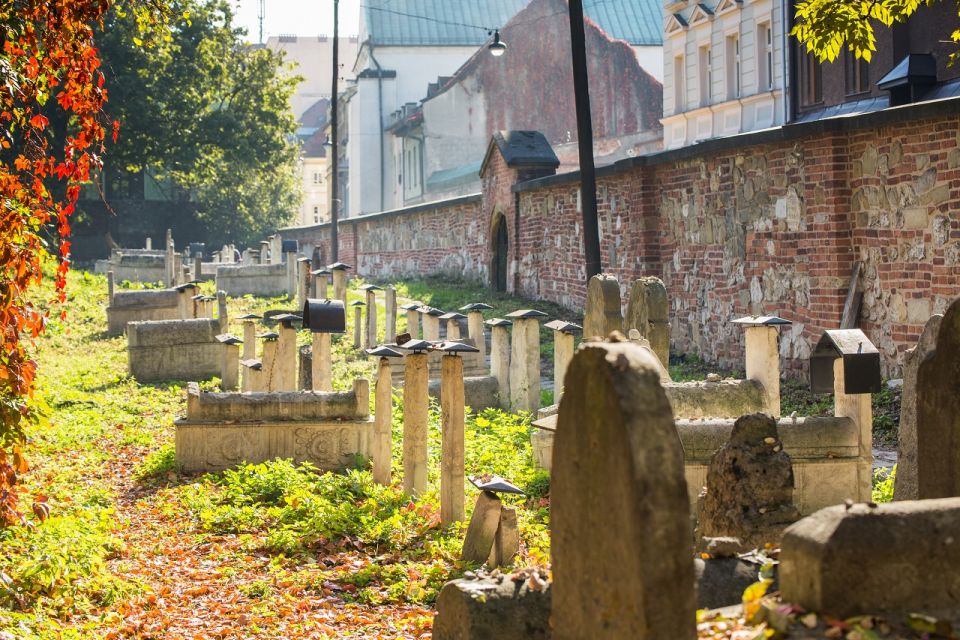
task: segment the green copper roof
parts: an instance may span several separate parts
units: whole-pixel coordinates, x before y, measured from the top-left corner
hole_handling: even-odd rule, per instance
[[[364,5],[364,19],[368,36],[376,46],[479,46],[488,39],[487,29],[502,28],[511,18],[528,4],[528,0],[368,0]],[[624,40],[633,45],[662,45],[662,3],[657,0],[585,0],[585,13],[611,37]]]

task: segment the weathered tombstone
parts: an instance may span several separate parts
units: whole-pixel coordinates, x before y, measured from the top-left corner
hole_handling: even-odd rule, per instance
[[[960,298],[950,305],[939,324],[934,352],[928,355],[918,364],[915,392],[916,430],[916,470],[917,498],[922,499],[960,496]],[[908,402],[905,394],[903,403]]]
[[[446,340],[458,340],[461,338],[460,325],[460,320],[464,319],[467,317],[457,312],[449,312],[439,317],[439,319],[446,322]]]
[[[407,328],[406,333],[413,339],[418,339],[421,337],[420,322],[420,308],[424,305],[419,302],[410,302],[399,307],[406,312]]]
[[[259,376],[254,376],[254,380],[260,380],[260,388],[253,391],[276,391],[275,381],[279,334],[275,332],[265,332],[257,335],[257,338],[263,340],[262,352],[260,360],[261,364],[259,371]]]
[[[152,238],[148,236],[147,236],[145,240],[145,249],[149,251],[150,250],[152,250]]]
[[[499,496],[502,493],[523,495],[523,491],[502,477],[494,475],[470,476],[469,481],[481,491],[477,501],[465,535],[460,558],[466,562],[483,563],[492,568],[504,566],[510,563],[519,551],[519,533],[515,509],[504,506]]]
[[[304,328],[310,330],[312,334],[311,361],[311,390],[316,391],[332,391],[332,359],[331,355],[332,339],[332,334],[343,334],[346,330],[346,315],[344,307],[339,300],[319,299],[309,299],[305,302],[302,315]]]
[[[297,330],[293,323],[300,321],[302,317],[292,314],[283,314],[273,317],[280,323],[277,347],[276,361],[270,391],[297,391],[297,361],[296,338]]]
[[[311,274],[314,278],[314,293],[313,297],[320,300],[329,299],[329,288],[331,273],[329,269],[321,268],[311,272]]]
[[[706,485],[699,497],[697,539],[726,537],[739,539],[745,550],[761,547],[765,544],[778,542],[785,528],[800,518],[793,502],[794,480],[791,458],[783,449],[774,419],[768,415],[758,413],[743,416],[735,422],[730,438],[712,458],[708,467]]]
[[[444,342],[439,348],[444,354],[441,360],[441,463],[440,486],[441,522],[442,526],[449,526],[464,519],[464,482],[465,478],[464,463],[465,454],[464,447],[465,411],[463,361],[459,354],[464,353],[475,352],[477,348],[454,342]]]
[[[510,401],[513,410],[535,413],[540,406],[540,329],[539,318],[547,316],[540,311],[524,309],[512,312],[506,315],[513,321],[512,347],[510,363]]]
[[[486,344],[484,330],[484,323],[483,312],[493,308],[489,305],[484,303],[471,303],[460,308],[460,311],[466,311],[468,327],[468,337],[474,340],[474,344],[478,349],[478,353],[474,356],[476,363],[477,369],[483,369],[486,362]]]
[[[327,266],[327,269],[332,270],[333,280],[333,288],[334,298],[340,300],[347,306],[347,288],[348,276],[347,271],[351,269],[351,266],[341,262],[337,262]]]
[[[780,368],[778,338],[778,327],[793,324],[789,321],[775,316],[749,316],[732,321],[744,327],[745,334],[745,379],[759,381],[764,387],[766,412],[778,419],[781,413],[780,382]]]
[[[114,273],[112,270],[107,272],[108,301],[108,306],[112,306],[114,301],[115,286],[114,277]]]
[[[561,403],[554,452],[551,494],[554,638],[579,639],[688,640],[696,637],[692,532],[682,449],[669,404],[652,357],[630,342],[601,343],[589,342],[580,347],[567,373],[566,392]]]
[[[636,280],[631,287],[624,327],[627,332],[631,329],[637,329],[643,337],[649,341],[651,347],[664,366],[669,366],[669,345],[670,339],[669,306],[666,290],[663,281],[656,277],[643,277]]]
[[[554,403],[559,402],[563,392],[564,378],[569,364],[573,357],[575,341],[575,333],[583,328],[578,325],[560,320],[556,320],[544,325],[548,328],[553,330],[554,340]]]
[[[900,418],[898,434],[898,447],[897,470],[895,478],[894,500],[916,500],[921,498],[919,490],[918,427],[917,383],[921,364],[936,354],[937,340],[943,316],[938,314],[931,317],[926,323],[916,346],[906,351],[904,359]]]
[[[238,338],[229,334],[220,334],[215,337],[223,346],[222,350],[221,371],[221,389],[224,391],[234,391],[238,388],[239,382],[239,374],[240,346],[243,342]]]
[[[623,321],[621,313],[621,303],[619,283],[614,276],[606,274],[592,276],[588,284],[583,329],[584,338],[606,337],[613,331],[623,331]]]
[[[297,268],[297,299],[301,305],[308,299],[311,277],[311,272],[310,268],[311,262],[309,258],[303,257],[296,260]]]
[[[438,341],[440,338],[440,316],[444,315],[444,311],[431,307],[421,307],[420,312],[423,330],[423,339],[429,341]]]
[[[260,320],[260,316],[253,314],[246,314],[238,317],[242,321],[243,331],[243,345],[241,357],[242,360],[251,360],[256,358],[256,320]]]
[[[960,610],[960,546],[956,537],[960,528],[960,497],[880,504],[837,505],[825,508],[795,523],[784,532],[780,556],[780,587],[783,601],[842,619],[859,614],[931,613],[954,612]]]
[[[262,361],[254,358],[240,360],[240,363],[243,368],[242,373],[241,392],[246,393],[259,392],[263,391],[262,374]]]
[[[501,408],[507,409],[510,405],[510,337],[508,329],[513,324],[509,320],[494,318],[484,323],[491,327],[491,376],[498,381],[500,404]]]
[[[547,640],[551,637],[550,624],[550,587],[544,574],[538,574],[535,579],[530,574],[516,577],[504,575],[461,579],[448,582],[441,591],[437,601],[437,611],[432,630],[433,640],[493,640],[502,639]]]
[[[385,290],[385,335],[384,342],[393,344],[396,340],[397,301],[396,290],[394,287],[387,287]]]
[[[366,293],[366,325],[364,335],[365,348],[371,348],[377,344],[377,314],[376,291],[383,290],[378,285],[368,284],[361,287]]]
[[[354,300],[351,304],[354,308],[354,320],[353,347],[359,349],[362,344],[363,323],[362,309],[365,305],[364,301]]]
[[[428,388],[429,384],[427,351],[431,348],[431,344],[421,341],[411,341],[399,346],[412,352],[405,359],[403,402],[404,412],[402,460],[403,472],[403,488],[405,493],[414,497],[422,495],[427,490],[428,466],[428,451],[427,446],[429,405]]]
[[[373,442],[371,448],[373,480],[378,484],[388,486],[391,482],[392,440],[392,418],[393,414],[392,397],[392,371],[389,359],[402,357],[401,353],[388,347],[381,346],[367,350],[368,355],[379,357],[378,372],[375,390],[375,408]]]

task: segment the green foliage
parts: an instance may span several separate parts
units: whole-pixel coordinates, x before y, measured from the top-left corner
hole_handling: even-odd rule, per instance
[[[875,24],[887,27],[907,21],[921,6],[933,4],[934,0],[802,0],[796,4],[796,22],[790,33],[822,62],[836,60],[844,47],[857,57],[870,61],[876,49]],[[960,28],[952,33],[952,40],[960,45]],[[950,58],[955,59],[956,53]]]
[[[138,467],[135,475],[138,480],[142,481],[159,478],[167,474],[175,471],[175,447],[171,444],[167,444],[160,448],[147,454]]]
[[[172,20],[169,29],[155,33],[138,45],[140,30],[134,15],[112,10],[105,21],[103,33],[97,35],[111,97],[111,115],[121,121],[121,134],[110,155],[109,174],[145,172],[144,180],[166,198],[194,205],[198,222],[216,230],[223,241],[250,241],[288,222],[299,203],[298,148],[294,140],[296,124],[288,103],[298,79],[288,73],[278,53],[245,45],[242,31],[234,26],[232,5],[224,0],[176,0],[169,4]]]
[[[897,466],[895,465],[890,469],[881,468],[875,470],[873,477],[872,500],[876,503],[884,503],[893,501],[893,497]]]

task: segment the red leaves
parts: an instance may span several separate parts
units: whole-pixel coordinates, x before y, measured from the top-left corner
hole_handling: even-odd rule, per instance
[[[69,218],[80,192],[79,183],[89,179],[91,168],[98,169],[105,135],[103,107],[107,98],[98,53],[93,44],[93,26],[101,24],[110,0],[25,0],[16,4],[16,20],[9,21],[0,56],[6,90],[0,92],[0,148],[21,150],[15,159],[0,160],[0,201],[18,203],[0,214],[0,338],[0,442],[21,442],[24,436],[18,411],[29,417],[29,410],[22,400],[32,394],[36,366],[23,349],[22,336],[35,337],[43,331],[49,311],[33,306],[26,297],[28,289],[41,281],[43,258],[51,254],[41,233],[45,224],[55,216],[60,237],[60,260],[55,280],[58,300],[63,300],[70,245],[66,239],[70,232]],[[17,475],[26,472],[26,462],[17,449],[5,451],[0,447],[0,527],[21,521],[17,512]],[[63,142],[61,162],[48,134],[49,110],[55,106],[66,112],[73,124],[69,135]],[[67,182],[64,201],[56,201],[54,182]],[[32,506],[38,518],[49,513],[44,500]]]

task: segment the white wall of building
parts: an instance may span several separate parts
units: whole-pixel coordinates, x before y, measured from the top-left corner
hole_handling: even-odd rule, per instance
[[[322,98],[329,98],[332,85],[332,38],[324,36],[269,36],[265,46],[271,50],[285,52],[285,60],[295,65],[292,74],[303,76],[303,80],[298,86],[291,100],[291,106],[295,116],[299,119],[308,108]],[[352,67],[358,53],[358,37],[339,37],[338,59],[341,66],[341,78],[350,80],[353,76]]]
[[[779,0],[721,0],[706,6],[689,1],[665,3],[664,70],[664,144],[666,148],[677,148],[707,139],[777,126],[785,123],[784,110],[784,41],[782,5]]]
[[[323,157],[312,157],[301,159],[302,175],[302,192],[303,196],[301,210],[300,223],[305,226],[321,223],[329,220],[327,183],[328,179],[327,159]]]
[[[638,62],[642,68],[660,82],[663,83],[664,69],[664,55],[662,46],[638,46],[631,46],[636,55]]]

